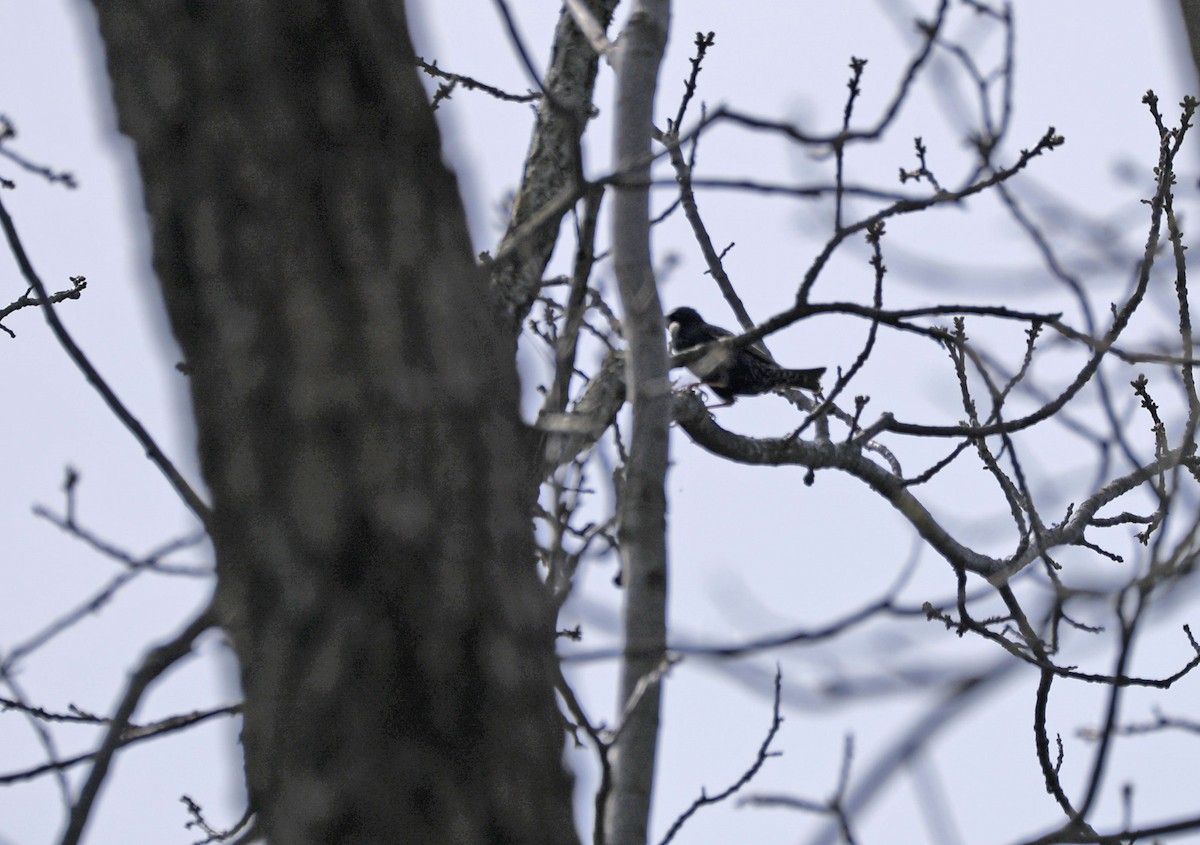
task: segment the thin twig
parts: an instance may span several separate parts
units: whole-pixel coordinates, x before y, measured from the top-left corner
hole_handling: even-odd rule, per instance
[[[53,334],[88,381],[97,391],[111,411],[125,426],[143,448],[147,456],[162,472],[172,487],[196,517],[207,527],[211,519],[210,509],[188,483],[140,422],[125,406],[95,368],[67,331],[53,307],[44,307],[43,312]],[[49,299],[46,287],[34,269],[16,230],[15,223],[0,200],[0,225],[3,229],[11,251],[27,283],[37,292],[39,299],[45,301]]]

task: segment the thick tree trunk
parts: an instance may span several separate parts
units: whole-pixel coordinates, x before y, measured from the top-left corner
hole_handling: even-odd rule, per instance
[[[562,843],[575,840],[560,726],[552,695],[552,636],[533,562],[528,506],[533,496],[519,434],[516,369],[472,253],[454,179],[441,162],[437,130],[414,71],[402,3],[386,0],[261,0],[251,3],[97,2],[121,126],[136,144],[153,232],[155,263],[175,332],[188,361],[203,470],[212,495],[219,578],[219,609],[240,659],[245,698],[244,742],[249,790],[262,829],[272,842]]]

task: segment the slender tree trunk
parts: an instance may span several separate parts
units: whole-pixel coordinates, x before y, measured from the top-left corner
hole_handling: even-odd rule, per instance
[[[383,0],[259,0],[253,3],[123,2],[96,0],[122,129],[136,144],[153,232],[155,263],[175,332],[188,362],[203,471],[211,491],[221,614],[240,660],[245,706],[243,738],[250,795],[263,832],[274,843],[564,843],[576,841],[552,684],[552,633],[533,563],[529,510],[533,490],[520,444],[515,365],[473,256],[454,179],[441,163],[438,132],[415,73],[402,3]]]
[[[624,314],[623,323],[627,345],[626,382],[633,413],[632,433],[621,493],[619,537],[626,594],[623,623],[626,651],[622,664],[620,694],[623,717],[615,747],[611,793],[605,809],[605,837],[608,845],[643,845],[647,840],[659,725],[662,662],[666,653],[666,608],[667,586],[665,474],[667,470],[671,395],[662,311],[651,263],[648,187],[654,101],[659,67],[666,44],[669,20],[669,0],[637,0],[616,48],[615,65],[617,73],[615,156],[622,179],[613,199],[613,242],[614,262]]]

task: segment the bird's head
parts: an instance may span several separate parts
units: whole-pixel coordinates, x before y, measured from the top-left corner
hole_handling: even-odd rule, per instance
[[[670,312],[665,319],[669,330],[676,326],[687,326],[701,324],[704,322],[697,311],[689,307],[679,307]]]

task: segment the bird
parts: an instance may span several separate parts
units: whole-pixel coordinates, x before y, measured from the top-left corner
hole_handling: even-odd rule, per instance
[[[739,347],[714,347],[707,350],[698,358],[685,365],[724,402],[713,407],[732,405],[738,395],[756,395],[783,388],[801,388],[813,391],[819,390],[824,367],[807,369],[790,369],[779,366],[760,348],[748,345]],[[680,306],[669,313],[666,320],[670,337],[670,350],[675,353],[733,336],[729,330],[706,323],[694,308]]]

